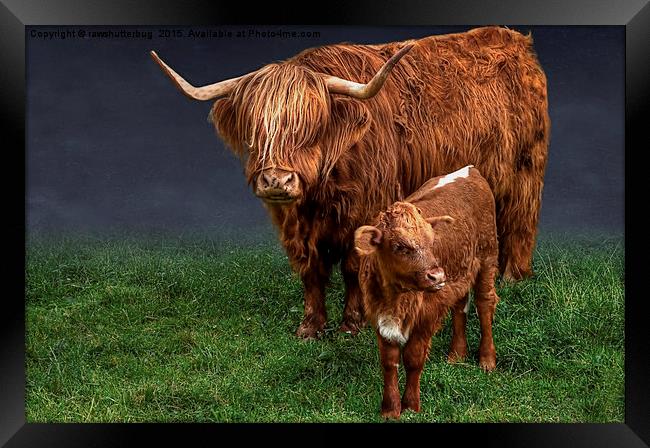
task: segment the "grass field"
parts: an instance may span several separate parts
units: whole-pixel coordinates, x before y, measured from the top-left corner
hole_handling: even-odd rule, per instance
[[[302,288],[276,241],[244,245],[191,241],[33,239],[28,243],[26,274],[26,419],[34,422],[379,422],[382,382],[374,333],[368,326],[356,338],[336,332],[343,309],[343,287],[340,275],[336,275],[328,292],[329,327],[322,341],[305,342],[292,336],[302,317]],[[468,341],[471,355],[465,364],[450,365],[445,362],[450,335],[449,326],[433,338],[430,356],[422,377],[422,413],[403,413],[401,422],[623,422],[624,416],[624,249],[622,239],[566,241],[546,238],[539,242],[534,261],[536,277],[513,285],[498,284],[500,299],[495,318],[494,335],[497,348],[497,370],[487,375],[477,365],[479,322],[473,309],[468,320]]]

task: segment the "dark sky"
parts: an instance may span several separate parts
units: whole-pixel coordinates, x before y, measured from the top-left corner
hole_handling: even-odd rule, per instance
[[[319,37],[273,38],[248,34],[249,30],[263,32],[280,27],[195,27],[194,30],[231,31],[234,37],[189,38],[189,28],[166,28],[168,37],[161,36],[159,27],[27,27],[27,232],[71,231],[200,232],[214,235],[230,231],[253,233],[268,230],[271,226],[265,211],[246,184],[239,160],[226,149],[206,119],[212,102],[193,102],[182,96],[147,55],[151,48],[196,86],[243,74],[274,61],[285,59],[306,48],[339,42],[378,43],[462,31],[471,27],[284,27],[280,29],[321,33]],[[537,53],[548,79],[551,126],[551,140],[539,232],[590,232],[623,234],[624,198],[624,27],[526,27],[510,26],[522,32],[532,31]],[[150,31],[151,37],[89,38],[90,31]],[[83,38],[44,33],[82,30],[88,34]],[[182,31],[184,37],[173,37],[175,29]],[[235,37],[239,30],[244,30],[247,37]]]

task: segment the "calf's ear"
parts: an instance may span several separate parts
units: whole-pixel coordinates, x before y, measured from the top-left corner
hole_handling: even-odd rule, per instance
[[[362,226],[355,231],[355,250],[361,255],[368,255],[374,252],[381,243],[382,233],[379,229],[373,226]]]
[[[454,218],[448,215],[442,215],[444,216],[439,216],[428,218],[426,218],[426,222],[428,222],[431,226],[434,229],[441,224],[449,224],[454,222],[455,220]]]

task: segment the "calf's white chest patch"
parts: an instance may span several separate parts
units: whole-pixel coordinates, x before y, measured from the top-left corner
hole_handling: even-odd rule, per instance
[[[408,340],[408,335],[404,335],[401,329],[400,321],[396,319],[391,316],[379,316],[378,318],[377,325],[379,332],[382,337],[388,341],[395,342],[403,346]]]
[[[459,178],[467,178],[469,175],[469,169],[474,165],[469,165],[454,172],[448,174],[441,178],[438,182],[432,189],[443,187],[445,185],[452,183]]]

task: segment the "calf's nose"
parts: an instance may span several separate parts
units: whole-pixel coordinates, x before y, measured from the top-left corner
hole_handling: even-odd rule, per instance
[[[446,278],[444,271],[442,268],[434,268],[436,269],[429,270],[426,274],[427,279],[433,282],[438,283],[443,282],[447,279]]]

